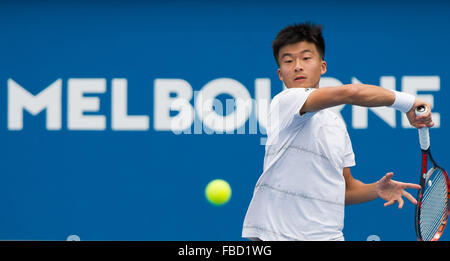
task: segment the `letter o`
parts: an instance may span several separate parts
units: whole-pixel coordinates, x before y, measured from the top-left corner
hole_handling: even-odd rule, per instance
[[[228,132],[240,128],[247,121],[252,109],[252,100],[248,91],[240,82],[230,78],[218,78],[207,83],[197,95],[196,97],[195,106],[196,112],[198,116],[208,128],[220,132],[224,131]],[[213,110],[213,102],[215,98],[222,94],[227,94],[233,97],[237,108],[231,113],[225,116],[219,115]]]

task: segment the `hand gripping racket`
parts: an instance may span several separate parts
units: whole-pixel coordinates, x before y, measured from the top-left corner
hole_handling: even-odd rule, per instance
[[[422,151],[422,166],[420,178],[420,183],[421,189],[418,191],[415,220],[415,227],[417,236],[419,241],[437,241],[441,236],[446,226],[449,215],[450,182],[447,172],[433,160],[430,150],[430,145],[429,130],[426,126],[418,130],[420,146]],[[421,115],[427,112],[427,107],[423,106],[418,106],[415,111],[416,115]],[[430,160],[433,166],[427,170],[428,159]]]

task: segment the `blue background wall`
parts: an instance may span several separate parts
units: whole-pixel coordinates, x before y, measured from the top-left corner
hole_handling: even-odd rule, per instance
[[[256,182],[262,171],[265,146],[260,145],[263,134],[217,134],[177,135],[170,131],[157,131],[154,127],[154,80],[159,78],[184,79],[197,91],[214,79],[231,78],[243,84],[254,98],[254,81],[258,78],[270,78],[272,97],[282,90],[272,55],[271,44],[279,30],[289,24],[310,20],[324,25],[328,71],[326,75],[347,84],[355,77],[361,82],[379,85],[381,76],[395,76],[396,89],[401,90],[403,76],[439,76],[441,90],[421,93],[434,95],[434,110],[440,114],[440,126],[431,130],[433,150],[436,160],[444,166],[450,166],[450,160],[444,148],[449,145],[447,120],[450,110],[445,101],[449,96],[448,83],[450,79],[448,68],[450,34],[449,3],[434,1],[419,2],[409,1],[324,1],[317,3],[309,1],[43,1],[0,2],[0,240],[65,240],[70,235],[76,235],[82,240],[241,240],[242,223]],[[395,172],[395,179],[407,182],[418,182],[420,152],[415,129],[401,128],[400,113],[396,113],[396,127],[392,128],[373,113],[369,111],[367,128],[359,129],[352,126],[351,106],[345,106],[341,111],[353,143],[357,164],[352,170],[353,176],[365,182],[374,182],[390,170]],[[371,235],[376,235],[382,240],[415,240],[414,223],[414,206],[407,203],[401,211],[395,207],[385,208],[381,199],[364,204],[346,207],[344,234],[347,240],[365,240]],[[62,125],[60,130],[47,130],[45,110],[35,116],[24,111],[23,130],[8,130],[8,79],[12,79],[35,96],[58,79],[62,79]],[[106,93],[89,95],[100,99],[100,111],[86,114],[105,115],[107,128],[101,131],[69,130],[67,123],[67,81],[73,78],[101,78],[107,81]],[[150,125],[146,131],[116,131],[111,129],[111,80],[124,77],[128,82],[128,114],[133,115],[149,115]],[[233,190],[231,201],[222,207],[213,207],[204,199],[204,189],[209,180],[223,178],[229,182]],[[448,230],[443,239],[449,239]]]

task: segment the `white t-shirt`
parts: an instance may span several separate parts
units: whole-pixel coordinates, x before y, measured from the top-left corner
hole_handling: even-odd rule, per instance
[[[283,91],[274,97],[271,103],[268,117],[266,148],[264,162],[264,170],[257,183],[244,221],[242,234],[243,238],[258,238],[262,240],[343,240],[343,234],[345,198],[345,180],[343,176],[343,168],[355,165],[354,155],[350,139],[344,121],[329,109],[306,113],[300,116],[299,112],[311,92],[316,89],[291,88]]]

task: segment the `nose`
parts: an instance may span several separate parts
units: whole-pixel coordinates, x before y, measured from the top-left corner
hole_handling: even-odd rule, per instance
[[[300,59],[296,59],[295,63],[295,67],[294,68],[295,72],[299,72],[303,71],[303,67],[301,63],[301,60]]]

